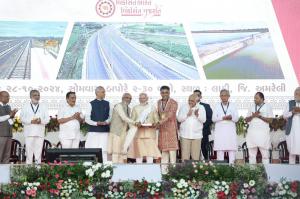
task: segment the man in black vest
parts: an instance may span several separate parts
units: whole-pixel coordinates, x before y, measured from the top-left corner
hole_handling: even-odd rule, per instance
[[[199,90],[194,90],[194,94],[198,95],[198,103],[204,106],[206,113],[206,121],[203,125],[203,137],[201,143],[201,150],[203,155],[206,161],[207,160],[209,159],[208,155],[209,143],[209,136],[211,133],[211,129],[210,129],[212,122],[212,110],[209,104],[203,103],[201,102],[202,96],[202,92]]]
[[[12,134],[12,126],[13,122],[12,120],[14,117],[17,111],[17,109],[11,110],[10,106],[8,105],[9,99],[10,98],[9,93],[5,91],[1,91],[0,94],[0,164],[9,164],[11,148]]]
[[[89,105],[87,109],[86,116],[85,118],[86,122],[89,126],[86,142],[85,147],[88,148],[100,148],[102,149],[103,157],[103,162],[107,162],[107,150],[108,136],[110,129],[109,127],[111,118],[111,107],[109,102],[105,100],[104,101],[105,95],[105,90],[102,86],[98,86],[95,91],[96,97],[96,99],[95,99],[89,103]]]

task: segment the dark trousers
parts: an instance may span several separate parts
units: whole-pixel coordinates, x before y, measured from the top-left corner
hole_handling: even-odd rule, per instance
[[[10,156],[11,150],[12,138],[10,137],[0,137],[0,164],[9,164],[10,162]]]
[[[209,159],[208,155],[209,157],[208,153],[209,145],[209,135],[203,135],[203,137],[201,143],[201,150],[203,155],[206,161],[207,160]]]

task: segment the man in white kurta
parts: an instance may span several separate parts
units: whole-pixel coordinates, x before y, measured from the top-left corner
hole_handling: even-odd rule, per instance
[[[41,162],[41,157],[44,139],[45,133],[45,125],[49,122],[49,118],[48,109],[46,105],[39,102],[40,100],[40,95],[39,91],[35,90],[31,90],[30,95],[31,101],[24,104],[24,105],[21,111],[20,118],[24,126],[24,132],[26,148],[26,164],[32,164],[33,160],[33,154],[35,157],[35,163],[40,164]]]
[[[203,130],[203,124],[206,120],[206,114],[205,109],[203,105],[197,104],[197,100],[198,96],[195,94],[189,96],[188,103],[181,106],[177,118],[178,122],[180,122],[180,127],[179,131],[180,135],[182,160],[190,160],[190,156],[194,160],[200,160],[201,144],[201,140],[203,136],[202,128]]]
[[[84,117],[80,108],[76,103],[76,96],[75,92],[68,92],[66,95],[66,99],[67,103],[63,103],[65,104],[59,109],[58,114],[58,121],[60,125],[60,127],[59,138],[62,145],[62,148],[79,148],[80,136],[80,122],[82,122]]]
[[[89,128],[85,145],[85,148],[101,148],[102,150],[103,162],[106,162],[108,158],[107,159],[108,144],[109,126],[110,124],[112,112],[111,104],[107,101],[105,99],[105,91],[104,87],[100,86],[98,86],[95,90],[96,99],[95,99],[89,103],[87,109],[85,117],[85,121],[89,126]]]
[[[213,112],[212,121],[215,122],[214,141],[214,150],[217,151],[217,159],[223,161],[224,159],[224,153],[228,151],[229,157],[229,163],[232,164],[235,162],[235,154],[237,150],[237,142],[236,127],[236,123],[238,120],[238,112],[236,107],[234,103],[228,101],[230,96],[229,91],[224,89],[220,93],[221,102],[216,104]]]
[[[287,145],[289,152],[289,163],[291,164],[295,164],[297,154],[300,158],[300,87],[297,87],[294,93],[294,100],[289,101],[289,102],[286,106],[283,114],[284,118],[288,120],[287,122],[286,131],[286,139]]]
[[[264,96],[261,92],[257,92],[254,97],[254,103],[249,109],[246,119],[249,125],[247,132],[246,141],[249,154],[249,164],[256,164],[256,158],[258,147],[262,155],[262,161],[265,165],[269,163],[269,150],[271,146],[270,134],[270,130],[269,123],[272,121],[273,113],[272,109],[270,105],[264,102]]]

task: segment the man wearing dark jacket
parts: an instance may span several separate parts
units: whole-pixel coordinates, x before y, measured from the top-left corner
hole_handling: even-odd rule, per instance
[[[12,136],[12,126],[13,122],[12,120],[14,117],[17,111],[17,109],[11,110],[11,108],[8,104],[9,100],[9,93],[5,91],[1,91],[0,94],[0,164],[9,164],[11,148]]]
[[[203,136],[201,144],[201,150],[203,155],[206,161],[207,160],[209,159],[208,155],[209,143],[209,136],[211,133],[211,129],[210,129],[212,122],[212,110],[209,104],[203,103],[201,102],[202,96],[202,92],[199,90],[194,90],[194,94],[198,95],[198,103],[204,106],[206,113],[206,121],[203,126]]]

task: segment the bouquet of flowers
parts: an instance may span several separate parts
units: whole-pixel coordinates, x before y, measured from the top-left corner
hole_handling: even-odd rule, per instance
[[[84,136],[87,134],[88,130],[88,125],[84,120],[80,125],[80,130]]]
[[[246,133],[249,126],[249,125],[246,121],[244,117],[241,116],[236,124],[237,135],[244,135],[244,137]]]
[[[59,131],[59,125],[57,115],[55,115],[55,117],[50,116],[50,120],[48,124],[46,124],[45,129],[46,133],[49,132],[55,132]]]
[[[272,119],[272,121],[269,126],[270,126],[270,130],[273,131],[273,130],[276,131],[279,129],[282,130],[284,130],[286,124],[286,120],[283,117],[283,116],[278,117],[278,115],[276,115],[275,118]]]
[[[13,123],[12,128],[13,132],[22,132],[23,130],[23,125],[19,117],[15,117],[13,121]]]

